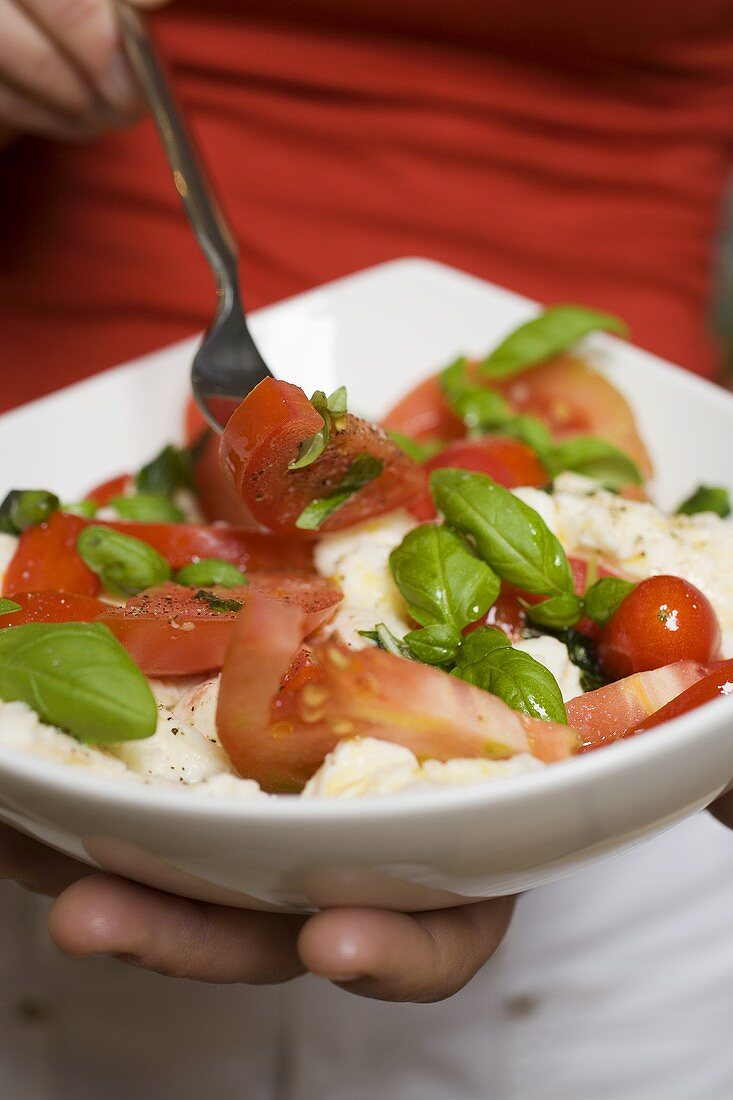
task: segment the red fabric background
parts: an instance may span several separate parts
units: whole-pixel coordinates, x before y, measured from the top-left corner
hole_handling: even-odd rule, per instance
[[[715,374],[719,356],[707,324],[712,251],[733,145],[733,6],[729,0],[700,0],[694,5],[671,5],[665,0],[618,0],[614,5],[589,5],[586,0],[456,0],[450,5],[424,0],[255,0],[244,5],[238,0],[178,0],[155,18],[160,40],[242,243],[242,279],[251,308],[376,262],[405,254],[434,257],[546,301],[575,300],[619,312],[630,322],[636,341],[703,374]],[[210,275],[188,228],[148,121],[82,148],[24,140],[0,154],[0,406],[11,405],[191,333],[206,324],[214,305]]]

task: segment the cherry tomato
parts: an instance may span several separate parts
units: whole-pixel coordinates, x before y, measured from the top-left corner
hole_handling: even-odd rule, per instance
[[[630,732],[642,732],[686,713],[717,698],[733,698],[733,660],[720,662],[719,667],[710,672],[658,710],[635,726]]]
[[[637,430],[633,412],[625,398],[607,379],[580,360],[568,355],[563,355],[524,372],[500,387],[505,397],[518,412],[534,415],[545,422],[557,440],[579,435],[593,435],[617,446],[637,463],[645,479],[652,474],[651,460]]]
[[[373,648],[353,652],[332,639],[313,647],[322,675],[296,691],[277,691],[280,681],[303,637],[305,628],[302,613],[279,602],[268,603],[254,594],[236,621],[223,669],[216,724],[223,745],[240,774],[255,779],[269,791],[298,791],[342,738],[372,736],[408,747],[421,759],[445,760],[457,757],[503,758],[529,750],[545,761],[564,758],[579,748],[578,735],[568,727],[525,717],[491,695],[441,671]]]
[[[3,582],[2,595],[11,597],[16,593],[45,590],[54,590],[95,597],[100,587],[99,578],[85,564],[75,548],[78,536],[87,525],[86,521],[74,515],[57,512],[46,523],[28,528],[21,534],[16,552],[7,570]]]
[[[687,659],[703,663],[712,660],[717,654],[720,643],[720,627],[714,610],[702,592],[686,580],[675,576],[661,575],[643,580],[623,601],[601,632],[597,642],[597,653],[604,673],[613,680]]]
[[[19,611],[0,616],[0,628],[33,623],[92,622],[109,606],[99,600],[89,596],[82,596],[72,593],[48,590],[16,593],[13,598],[21,607]]]
[[[108,480],[98,485],[90,491],[86,493],[85,499],[93,501],[97,506],[102,507],[106,506],[111,500],[120,495],[124,495],[132,475],[128,474],[122,474]]]
[[[291,537],[316,538],[321,534],[341,529],[393,509],[418,495],[425,487],[425,474],[421,467],[407,456],[378,428],[348,413],[343,419],[341,429],[335,432],[322,455],[307,467],[289,470],[289,463],[298,457],[300,444],[322,428],[322,419],[300,388],[269,378],[259,384],[241,404],[228,423],[222,442],[222,462],[235,487],[252,516],[268,530]],[[336,491],[354,460],[362,454],[375,458],[382,464],[382,472],[335,511],[317,531],[300,531],[295,522],[307,505]]]
[[[142,592],[121,608],[109,608],[97,618],[112,631],[147,676],[194,674],[221,667],[237,615],[237,611],[215,611],[204,597],[196,596],[195,590],[171,583]],[[330,617],[342,593],[324,578],[280,572],[251,573],[250,584],[244,587],[227,589],[215,587],[204,589],[222,600],[235,600],[245,605],[255,591],[267,595],[270,605],[276,600],[296,607],[302,616],[306,633],[310,633]]]
[[[704,667],[694,661],[681,661],[674,664],[633,675],[570,700],[567,705],[568,722],[582,737],[584,752],[620,739],[632,732],[653,713],[663,707],[706,675]]]
[[[312,567],[312,551],[308,545],[296,540],[286,540],[270,534],[247,531],[228,524],[202,525],[190,524],[140,523],[120,521],[102,521],[101,525],[126,533],[149,544],[166,559],[174,570],[201,559],[214,558],[228,562],[243,570],[282,569],[306,570]]]
[[[462,422],[451,410],[440,388],[438,376],[434,376],[420,383],[395,405],[382,422],[384,430],[400,432],[418,441],[424,441],[436,438],[448,441],[461,438],[465,435],[465,428]]]

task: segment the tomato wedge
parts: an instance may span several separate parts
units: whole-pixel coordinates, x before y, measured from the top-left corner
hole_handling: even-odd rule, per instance
[[[268,530],[291,537],[316,538],[321,534],[342,529],[395,508],[418,495],[426,486],[425,474],[421,467],[401,451],[380,429],[347,413],[322,455],[308,466],[293,471],[287,467],[298,456],[301,443],[322,429],[323,420],[300,388],[268,378],[259,384],[241,404],[228,423],[222,442],[222,463],[250,514]],[[382,472],[331,514],[317,531],[300,531],[295,522],[308,504],[336,492],[354,460],[363,454],[381,462]]]
[[[48,590],[17,593],[12,598],[21,606],[19,611],[0,616],[0,628],[9,627],[31,623],[93,622],[109,606],[94,597],[76,595],[72,593]]]
[[[97,618],[112,631],[146,675],[155,676],[193,674],[221,667],[237,615],[237,611],[215,611],[205,597],[196,596],[196,590],[169,582],[140,594],[120,608],[108,608]],[[249,586],[227,589],[214,587],[204,590],[220,600],[235,600],[246,605],[255,591],[268,599],[268,607],[279,601],[296,608],[302,617],[306,634],[314,630],[330,617],[341,596],[341,591],[324,578],[302,574],[279,572],[252,573]]]
[[[131,479],[132,475],[128,474],[121,474],[96,486],[90,491],[85,494],[85,499],[93,501],[97,506],[102,507],[106,506],[110,501],[116,497],[124,494]]]
[[[26,529],[22,534],[15,554],[7,570],[3,582],[2,595],[10,597],[17,593],[45,590],[56,590],[86,596],[96,596],[100,587],[99,579],[86,565],[76,551],[77,537],[87,524],[82,518],[69,514],[57,512],[46,523]]]
[[[312,567],[312,552],[309,546],[297,540],[286,540],[268,533],[251,532],[228,524],[203,525],[189,524],[142,523],[118,521],[101,521],[101,525],[110,527],[144,541],[158,551],[175,570],[203,558],[216,558],[235,565],[242,570],[285,569],[306,570]]]
[[[567,705],[568,722],[582,735],[584,750],[594,749],[627,736],[642,722],[705,676],[705,667],[693,661],[681,661],[661,668],[636,674],[572,699]]]
[[[605,440],[621,449],[637,463],[645,480],[653,474],[651,460],[637,429],[633,412],[625,398],[604,376],[591,369],[586,363],[570,355],[563,355],[526,371],[499,387],[505,397],[518,412],[534,415],[546,423],[557,441],[579,435],[591,435]]]
[[[567,757],[579,748],[579,737],[570,727],[528,718],[507,707],[501,700],[439,670],[374,649],[352,650],[332,639],[314,648],[322,675],[296,691],[275,692],[305,632],[302,613],[281,603],[269,604],[255,593],[237,620],[223,668],[217,718],[219,736],[236,769],[245,777],[255,778],[267,790],[281,792],[299,790],[340,740],[356,736],[371,736],[409,747],[418,757],[445,760],[458,757],[505,758],[520,752],[532,752],[546,762]]]
[[[707,674],[668,703],[632,728],[628,733],[636,733],[645,731],[686,713],[717,698],[733,698],[733,659],[725,662],[720,662],[717,668]]]
[[[383,420],[382,425],[386,430],[400,432],[418,441],[426,441],[437,439],[449,441],[462,438],[465,434],[465,428],[462,422],[451,410],[443,394],[439,381],[440,376],[436,375],[425,380],[412,389],[394,406]]]

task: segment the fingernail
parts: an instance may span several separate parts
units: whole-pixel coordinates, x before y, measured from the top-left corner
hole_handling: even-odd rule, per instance
[[[123,50],[117,50],[111,55],[106,68],[99,81],[99,88],[108,103],[114,107],[121,108],[128,108],[134,104],[138,96],[138,89]]]

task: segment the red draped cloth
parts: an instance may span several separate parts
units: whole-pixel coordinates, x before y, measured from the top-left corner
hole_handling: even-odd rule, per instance
[[[715,376],[720,360],[708,319],[714,248],[733,144],[733,3],[725,0],[670,5],[669,0],[621,0],[605,5],[568,0],[268,0],[178,0],[154,17],[156,31],[242,244],[242,283],[251,308],[380,261],[404,255],[430,256],[544,301],[574,300],[617,312],[629,320],[636,342],[706,376]],[[149,120],[85,146],[65,146],[24,138],[0,153],[0,404],[7,407],[184,336],[206,325],[214,304],[212,280],[188,228]]]

